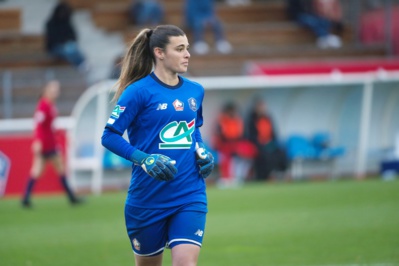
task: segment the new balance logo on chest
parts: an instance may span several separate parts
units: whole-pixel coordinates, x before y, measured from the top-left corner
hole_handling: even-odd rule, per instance
[[[167,109],[167,105],[169,104],[166,103],[163,103],[159,104],[156,110],[166,110]]]

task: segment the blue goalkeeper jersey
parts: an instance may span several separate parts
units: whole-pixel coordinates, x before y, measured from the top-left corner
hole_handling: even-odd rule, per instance
[[[202,142],[199,127],[203,125],[202,108],[202,103],[204,96],[204,90],[202,86],[179,75],[179,83],[175,86],[169,86],[158,79],[153,73],[129,85],[122,94],[113,110],[106,127],[121,136],[127,130],[130,145],[148,154],[163,154],[176,161],[178,172],[172,181],[159,181],[151,177],[139,166],[133,164],[132,175],[127,197],[126,204],[143,208],[165,208],[174,207],[193,202],[201,202],[206,204],[206,195],[205,182],[199,173],[199,168],[196,163],[195,148],[195,142]]]

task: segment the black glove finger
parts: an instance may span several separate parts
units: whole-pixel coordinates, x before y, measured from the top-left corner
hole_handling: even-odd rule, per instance
[[[158,164],[152,168],[152,171],[156,174],[162,173],[161,172],[161,170],[159,166],[158,165]]]
[[[158,161],[157,159],[156,164],[159,168],[159,169],[163,170],[166,166],[165,166],[164,162],[163,162],[159,160]]]
[[[207,169],[209,170],[205,170],[201,173],[200,173],[203,178],[206,178],[210,175],[211,171],[212,170]]]
[[[213,170],[213,164],[210,163],[210,164],[205,165],[200,167],[200,174],[205,174],[203,173],[209,172]]]
[[[199,159],[197,160],[197,164],[201,166],[206,164],[209,163],[209,159],[207,158],[205,159]]]
[[[167,161],[166,164],[162,163],[161,161],[157,161],[156,163],[162,173],[162,180],[167,181],[171,180],[174,178],[174,174],[178,171],[177,170],[170,162],[171,161]]]
[[[158,180],[163,181],[165,181],[167,177],[166,176],[164,172],[164,170],[160,170],[159,174],[158,172],[155,178]]]
[[[155,165],[152,170],[149,172],[150,176],[151,176],[156,179],[159,180],[163,180],[164,176],[164,174],[160,167],[158,167],[158,163],[156,167]]]
[[[172,172],[169,168],[165,166],[162,170],[164,177],[163,175],[164,180],[163,178],[164,181],[169,181],[173,179],[174,178],[174,174]]]
[[[157,174],[152,170],[147,172],[151,177],[156,178],[157,176]]]
[[[203,174],[202,175],[203,178],[206,178],[210,175],[211,171],[209,171]]]
[[[179,170],[175,167],[174,163],[173,165],[170,161],[166,163],[167,168],[169,168],[169,169],[173,174],[174,176],[178,171]]]

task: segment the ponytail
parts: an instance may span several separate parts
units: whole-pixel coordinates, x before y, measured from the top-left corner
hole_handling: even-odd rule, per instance
[[[123,59],[121,69],[121,74],[116,85],[117,89],[112,101],[117,101],[127,86],[144,77],[151,73],[151,72],[155,63],[154,48],[158,47],[164,50],[169,42],[169,36],[184,36],[185,34],[181,29],[173,25],[159,25],[154,30],[150,29],[144,29],[136,36]]]
[[[143,29],[136,37],[133,41],[123,59],[121,69],[121,73],[116,85],[117,89],[112,101],[117,101],[124,90],[127,86],[151,73],[153,67],[154,59],[152,52],[150,49],[149,42],[152,32],[152,30],[148,29]]]

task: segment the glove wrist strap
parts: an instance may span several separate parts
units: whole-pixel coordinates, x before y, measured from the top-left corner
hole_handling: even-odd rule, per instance
[[[131,156],[131,158],[130,160],[136,164],[139,165],[143,164],[145,159],[150,155],[148,154],[143,152],[137,149],[136,149]]]

